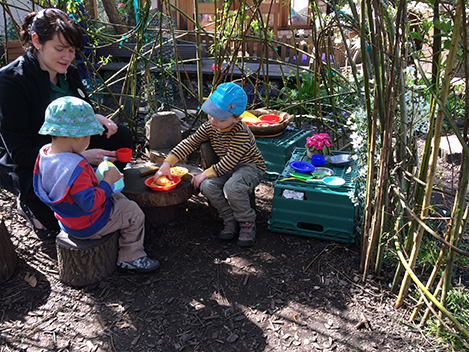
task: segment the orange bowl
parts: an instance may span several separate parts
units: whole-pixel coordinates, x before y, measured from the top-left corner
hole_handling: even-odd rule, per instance
[[[263,115],[258,118],[260,120],[258,121],[268,122],[272,124],[276,124],[280,123],[283,119],[283,118],[277,115],[271,114],[267,114],[269,115]]]
[[[177,176],[172,176],[172,184],[167,186],[160,186],[153,182],[154,175],[145,180],[145,185],[152,189],[152,190],[159,191],[166,191],[170,190],[174,188],[181,182],[181,178]]]

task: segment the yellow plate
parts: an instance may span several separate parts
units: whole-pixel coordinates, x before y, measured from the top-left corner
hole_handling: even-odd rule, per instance
[[[254,118],[254,119],[258,120],[256,116],[251,113],[247,111],[245,111],[239,116],[243,118],[246,117]]]
[[[181,177],[185,176],[188,172],[188,169],[183,167],[177,166],[176,167],[172,167],[170,170],[171,174],[172,175],[176,176]]]

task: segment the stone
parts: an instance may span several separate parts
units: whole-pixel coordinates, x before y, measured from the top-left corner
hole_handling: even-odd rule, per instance
[[[148,143],[147,155],[152,163],[158,163],[163,161],[171,150],[182,140],[181,125],[179,118],[173,111],[164,111],[153,114],[146,124],[146,136]]]
[[[462,155],[462,145],[458,139],[454,134],[449,136],[442,136],[440,143],[440,155],[446,162],[451,163],[458,165],[461,163]]]

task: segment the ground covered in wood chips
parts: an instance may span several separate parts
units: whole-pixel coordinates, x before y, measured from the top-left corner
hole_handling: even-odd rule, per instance
[[[221,243],[216,236],[221,224],[212,220],[203,196],[195,196],[180,208],[180,219],[162,227],[148,226],[146,244],[147,252],[161,261],[161,268],[152,274],[135,274],[119,271],[93,287],[74,289],[61,283],[58,276],[55,248],[53,242],[40,242],[17,214],[7,194],[2,194],[3,213],[20,258],[17,271],[12,279],[2,285],[0,297],[1,337],[1,351],[287,351],[427,351],[436,349],[435,342],[407,322],[408,308],[394,310],[393,305],[395,298],[388,290],[388,280],[370,277],[364,285],[359,272],[359,252],[356,246],[269,232],[267,225],[271,204],[272,185],[262,183],[256,191],[259,212],[257,244],[251,249],[241,249],[234,243]]]
[[[207,351],[449,351],[450,347],[439,343],[408,320],[413,301],[409,298],[404,308],[394,309],[395,295],[388,290],[393,274],[392,269],[378,277],[370,276],[364,283],[359,269],[360,257],[359,246],[271,232],[267,227],[272,205],[273,183],[263,182],[256,189],[257,222],[258,232],[256,246],[243,250],[234,242],[220,242],[217,237],[222,225],[210,216],[205,198],[199,194],[180,206],[177,220],[163,226],[148,223],[145,244],[148,254],[160,260],[161,266],[156,273],[137,274],[119,270],[96,285],[79,289],[67,286],[59,280],[55,243],[38,240],[23,218],[17,214],[15,198],[4,190],[0,194],[0,202],[3,216],[20,259],[14,276],[0,286],[0,351]]]

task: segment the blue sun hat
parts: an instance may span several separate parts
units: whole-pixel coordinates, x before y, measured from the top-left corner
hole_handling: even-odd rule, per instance
[[[230,82],[219,85],[202,106],[202,110],[216,119],[222,121],[228,119],[230,116],[235,115],[239,116],[245,111],[247,103],[247,96],[245,92],[241,87],[234,83]]]
[[[83,100],[72,96],[65,96],[57,99],[51,102],[47,108],[45,114],[45,120],[38,134],[66,137],[82,137],[94,135],[102,133],[104,130],[103,126],[97,121],[95,114],[90,104]]]

